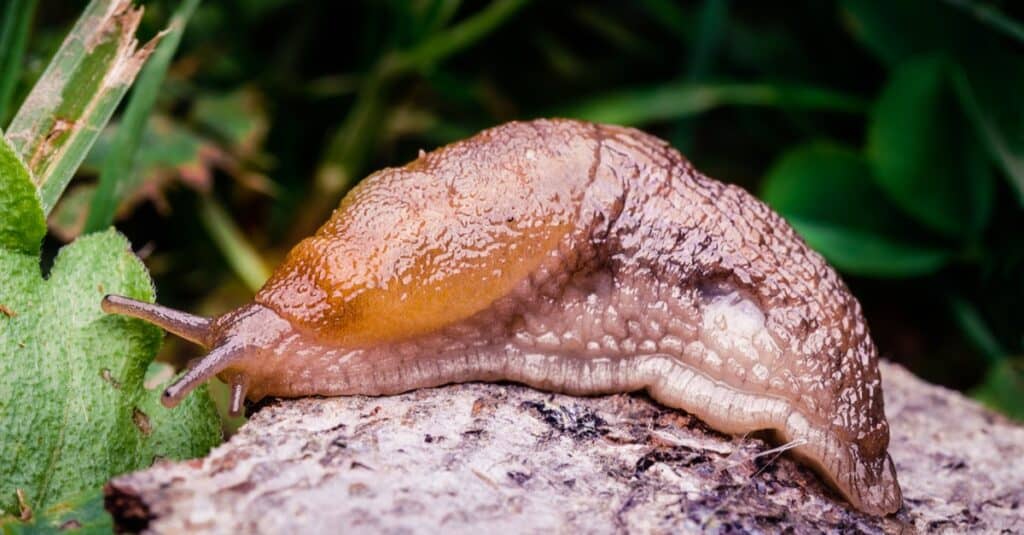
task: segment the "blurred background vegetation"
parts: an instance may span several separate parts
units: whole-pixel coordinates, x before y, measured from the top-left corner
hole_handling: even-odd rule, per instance
[[[120,115],[101,137],[50,218],[49,254],[81,232],[104,228],[113,217],[152,271],[163,304],[211,316],[247,301],[291,246],[323,222],[348,188],[372,170],[413,160],[420,148],[429,150],[504,121],[545,116],[569,116],[637,126],[667,139],[708,175],[746,187],[777,209],[840,270],[863,304],[882,356],[904,364],[931,381],[967,392],[1017,418],[1024,418],[1024,61],[1024,6],[1017,2],[970,0],[637,1],[413,0],[326,2],[282,0],[146,1],[142,40],[164,28],[174,13],[188,24],[176,53],[172,45],[155,55]],[[0,124],[4,126],[84,6],[84,0],[6,0],[0,18]],[[197,355],[192,347],[169,339],[161,358],[180,364]]]

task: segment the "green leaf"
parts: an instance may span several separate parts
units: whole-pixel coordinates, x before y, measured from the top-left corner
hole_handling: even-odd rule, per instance
[[[791,218],[790,223],[803,236],[810,246],[825,255],[828,260],[842,271],[856,275],[878,277],[906,277],[917,276],[935,272],[947,263],[951,255],[942,249],[908,243],[898,242],[877,234],[820,224],[816,222],[802,220],[798,218]]]
[[[150,362],[144,377],[145,390],[138,405],[139,413],[148,417],[151,434],[145,437],[139,454],[141,462],[137,468],[149,467],[154,461],[165,458],[179,460],[202,457],[221,442],[221,421],[214,402],[208,393],[208,387],[204,385],[200,393],[189,396],[173,409],[168,409],[160,403],[161,394],[175,379],[172,366],[159,362]]]
[[[943,56],[931,56],[908,62],[895,69],[872,114],[868,135],[868,152],[875,178],[891,200],[909,215],[927,227],[946,236],[963,239],[975,239],[988,222],[992,206],[994,189],[993,176],[984,150],[960,110],[949,78],[950,65]]]
[[[919,244],[914,238],[913,228],[885,198],[871,178],[870,168],[859,153],[849,149],[822,143],[817,143],[795,149],[783,156],[773,168],[763,183],[762,198],[789,221],[811,246],[842,271],[857,275],[890,277],[922,275],[940,269],[951,255],[942,248]]]
[[[131,0],[92,0],[13,119],[6,134],[8,141],[25,162],[38,189],[44,214],[50,212],[98,135],[148,56],[155,42],[139,50],[134,35],[143,11],[132,7]]]
[[[110,533],[114,531],[113,519],[105,509],[103,492],[97,487],[54,505],[43,511],[38,512],[34,511],[30,521],[23,523],[12,519],[0,519],[0,532],[4,535],[36,535],[90,533]]]
[[[217,161],[228,157],[211,140],[205,139],[183,125],[164,115],[156,114],[150,116],[146,127],[141,134],[140,145],[133,159],[133,166],[124,185],[123,201],[131,198],[131,194],[145,183],[155,180],[167,179],[164,175],[181,175],[183,181],[195,189],[208,189],[211,185],[211,169]],[[102,168],[104,161],[114,152],[117,125],[113,124],[99,136],[95,145],[82,165],[83,170],[95,172]]]
[[[1005,359],[990,367],[982,384],[973,390],[972,395],[990,407],[1018,420],[1024,421],[1024,357],[1014,359]]]
[[[167,69],[175,53],[188,20],[198,4],[199,0],[184,0],[173,15],[161,41],[157,46],[151,60],[144,67],[134,88],[116,133],[112,152],[105,162],[85,225],[85,232],[92,232],[104,229],[112,224],[119,200],[126,189],[122,186],[129,180],[134,158],[138,150],[141,138],[165,77]]]
[[[243,89],[219,95],[203,95],[197,99],[190,114],[194,122],[214,134],[241,156],[251,156],[261,147],[269,126],[266,112],[255,90]]]
[[[98,303],[107,292],[152,301],[153,289],[147,272],[122,236],[110,230],[83,237],[60,250],[48,279],[40,276],[38,255],[0,249],[0,271],[8,275],[0,289],[0,302],[7,310],[0,318],[0,429],[5,430],[0,445],[0,509],[16,514],[15,490],[22,490],[33,509],[40,510],[82,491],[97,487],[111,476],[150,465],[157,458],[189,458],[205,454],[219,439],[219,426],[214,407],[205,390],[191,397],[189,402],[170,410],[156,404],[160,391],[143,388],[144,372],[160,344],[161,331],[138,321],[102,313]]]
[[[46,230],[45,221],[34,186],[27,170],[7,141],[0,135],[0,248],[33,254],[38,251]]]
[[[859,97],[813,87],[789,86],[761,84],[697,84],[681,82],[630,90],[617,91],[591,98],[579,103],[554,111],[549,115],[582,119],[598,122],[637,126],[653,122],[694,116],[720,106],[753,106],[779,108],[821,110],[843,112],[863,112],[867,107],[867,103]]]

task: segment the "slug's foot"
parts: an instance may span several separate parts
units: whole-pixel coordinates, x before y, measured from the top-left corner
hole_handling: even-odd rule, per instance
[[[816,470],[829,485],[837,491],[856,508],[869,514],[883,516],[897,512],[902,506],[902,494],[891,457],[883,450],[880,456],[869,456],[864,454],[858,444],[843,441],[827,430],[812,425],[799,412],[792,412],[787,419],[782,435],[787,440],[798,439],[805,443],[794,449],[793,455]]]
[[[892,461],[883,448],[881,455],[871,456],[863,454],[857,444],[841,440],[829,429],[814,424],[788,403],[776,397],[742,391],[714,380],[680,360],[667,356],[652,356],[642,360],[644,381],[651,396],[665,405],[681,409],[695,415],[717,430],[733,434],[740,434],[763,430],[773,430],[782,443],[799,442],[790,453],[816,470],[826,482],[858,509],[873,515],[886,515],[898,511],[902,504],[902,496]]]

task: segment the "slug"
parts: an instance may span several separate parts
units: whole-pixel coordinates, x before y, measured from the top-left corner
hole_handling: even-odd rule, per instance
[[[875,348],[856,299],[818,253],[812,252],[784,220],[744,190],[704,177],[663,140],[630,128],[568,120],[539,120],[504,124],[429,153],[403,167],[378,170],[353,189],[317,233],[294,247],[251,303],[211,320],[118,296],[104,297],[103,310],[146,320],[212,350],[162,394],[170,408],[201,382],[217,374],[231,386],[233,412],[240,412],[244,398],[391,394],[450,383],[474,381],[514,381],[539,389],[581,396],[646,390],[657,402],[692,413],[720,431],[737,434],[763,429],[797,446],[791,450],[860,511],[881,516],[901,508],[901,492],[887,447],[889,438]]]

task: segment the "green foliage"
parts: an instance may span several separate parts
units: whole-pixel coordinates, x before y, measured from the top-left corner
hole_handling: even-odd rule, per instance
[[[942,57],[926,57],[904,63],[895,69],[873,112],[868,137],[868,150],[880,186],[900,208],[931,229],[953,238],[974,238],[982,231],[990,216],[993,190],[992,174],[983,148],[960,111],[948,76],[949,66]]]
[[[898,2],[879,0],[843,0],[842,6],[854,34],[883,61],[891,67],[899,69],[901,64],[922,56],[939,53],[950,61],[963,107],[974,121],[993,159],[1002,166],[1017,191],[1020,201],[1024,206],[1024,106],[1020,106],[1020,96],[1024,90],[1024,73],[1019,55],[1010,54],[996,36],[949,6],[932,0],[909,0]],[[905,84],[912,84],[913,75],[904,73]],[[994,20],[1006,18],[999,13]]]
[[[1002,168],[1018,195],[1018,202],[1024,207],[1024,106],[1020,106],[1020,96],[1024,91],[1024,71],[1020,67],[1020,59],[1009,56],[1002,50],[995,49],[986,51],[969,64],[956,66],[952,73],[953,78],[961,103],[992,158]]]
[[[147,49],[138,50],[134,35],[142,13],[123,0],[92,0],[12,120],[6,134],[7,139],[24,160],[36,182],[44,213],[49,213],[86,155],[99,132],[109,119],[149,53]]]
[[[162,338],[158,329],[140,322],[104,314],[99,307],[100,298],[108,292],[151,301],[155,295],[148,274],[123,237],[112,231],[82,237],[60,251],[47,279],[40,275],[38,249],[40,237],[15,228],[0,235],[0,243],[17,244],[19,248],[0,248],[0,272],[8,274],[0,290],[0,302],[4,307],[0,328],[0,425],[4,432],[0,447],[0,507],[8,513],[16,513],[15,491],[20,489],[35,509],[45,507],[100,484],[112,475],[149,465],[157,457],[185,458],[203,454],[219,440],[218,424],[208,397],[202,392],[172,411],[158,405],[159,392],[143,388],[144,373]],[[6,199],[1,211],[35,202],[36,217],[25,217],[30,223],[39,219],[42,212],[26,174],[6,166],[0,170],[0,190],[22,192],[22,198]],[[9,145],[2,143],[4,152],[11,152]]]
[[[205,94],[196,99],[191,115],[197,126],[208,132],[241,155],[249,154],[258,149],[263,142],[267,130],[266,119],[257,96],[250,91],[240,90],[227,93],[215,93]]]
[[[104,314],[99,305],[104,294],[114,293],[152,301],[155,292],[149,274],[124,237],[111,229],[85,236],[60,249],[46,277],[42,272],[41,248],[45,231],[44,214],[55,202],[145,57],[136,52],[133,37],[138,14],[127,5],[94,0],[16,115],[8,135],[0,138],[0,273],[5,274],[0,290],[0,457],[0,516],[4,532],[53,531],[73,519],[80,525],[104,525],[95,499],[79,502],[79,494],[97,490],[110,476],[150,465],[156,458],[186,458],[204,454],[221,439],[216,411],[205,390],[195,393],[172,411],[159,405],[159,385],[145,384],[147,370],[160,343],[161,331],[140,321]],[[30,517],[30,510],[42,514],[33,525],[20,525],[13,519]]]
[[[254,292],[258,291],[270,276],[270,272],[263,262],[259,255],[247,242],[233,221],[220,204],[210,197],[205,197],[200,205],[199,216],[212,238],[225,253],[227,261],[231,263],[234,270],[249,289]]]
[[[105,160],[99,182],[85,224],[86,232],[95,232],[109,227],[113,221],[118,200],[121,196],[118,191],[129,179],[142,134],[155,103],[167,69],[180,41],[186,24],[198,4],[198,0],[184,0],[170,22],[168,28],[140,75],[124,113],[113,144],[113,149]]]

